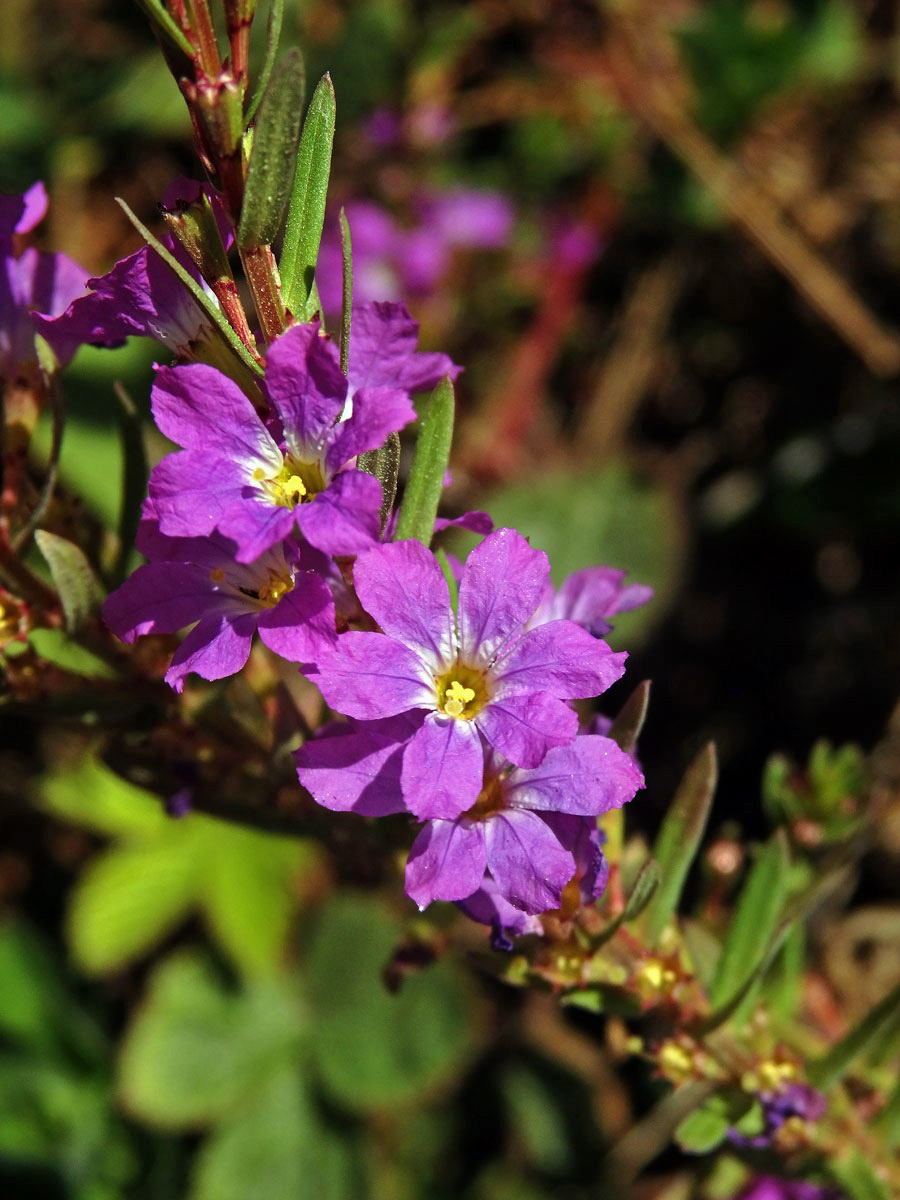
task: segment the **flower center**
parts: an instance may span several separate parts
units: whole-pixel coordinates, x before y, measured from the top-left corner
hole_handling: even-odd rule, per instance
[[[470,720],[482,709],[488,698],[485,678],[481,672],[458,662],[454,667],[435,680],[439,710],[449,716]]]
[[[268,579],[256,590],[237,585],[236,589],[240,594],[256,602],[262,608],[274,608],[284,596],[294,589],[294,580],[289,576],[281,576],[270,570],[268,574]],[[210,571],[209,578],[214,583],[219,584],[225,581],[225,571],[219,567]],[[235,587],[233,583],[229,586]]]
[[[499,777],[495,776],[487,779],[474,805],[462,815],[471,821],[481,821],[503,809],[504,805],[501,781]]]
[[[284,460],[281,468],[275,476],[267,477],[263,467],[256,468],[253,473],[253,479],[262,484],[263,489],[275,505],[292,509],[301,503],[311,502],[326,486],[320,466],[317,462],[300,462],[288,456]]]

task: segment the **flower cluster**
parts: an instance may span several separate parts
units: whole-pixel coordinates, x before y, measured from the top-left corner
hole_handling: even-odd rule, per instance
[[[417,416],[410,397],[459,372],[447,356],[417,351],[418,327],[401,303],[365,301],[354,306],[346,365],[318,322],[292,323],[264,349],[264,374],[251,386],[203,360],[208,318],[160,258],[147,248],[119,263],[67,306],[55,302],[35,323],[58,353],[80,342],[113,344],[132,333],[152,335],[175,356],[175,366],[157,366],[151,399],[154,422],[175,447],[151,472],[136,545],[147,560],[104,604],[104,621],[126,643],[146,634],[187,632],[171,660],[165,680],[179,692],[190,672],[217,681],[244,668],[255,633],[270,651],[301,668],[340,719],[327,724],[295,752],[299,779],[322,807],[374,817],[404,812],[419,825],[406,868],[406,892],[422,909],[435,899],[457,902],[472,918],[492,925],[498,946],[515,934],[540,931],[539,913],[589,903],[603,891],[607,874],[597,816],[628,802],[644,783],[638,764],[595,724],[582,731],[574,702],[598,696],[623,674],[625,657],[604,642],[611,616],[647,601],[650,589],[625,585],[623,573],[598,566],[574,574],[556,591],[550,582],[548,558],[512,529],[493,530],[487,514],[469,513],[453,521],[485,536],[463,564],[438,558],[420,540],[392,540],[396,514],[386,514],[381,481],[361,468],[361,456],[378,449]],[[231,238],[217,197],[183,181],[167,200],[167,212],[199,205],[216,217],[223,249]],[[170,241],[170,248],[200,283],[202,272]]]

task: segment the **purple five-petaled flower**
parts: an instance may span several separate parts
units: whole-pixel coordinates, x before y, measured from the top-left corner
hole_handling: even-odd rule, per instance
[[[515,530],[503,529],[491,533],[468,557],[459,586],[458,612],[454,615],[447,583],[435,555],[415,540],[380,546],[359,557],[354,567],[354,583],[363,608],[380,626],[382,633],[352,631],[342,635],[334,647],[322,650],[312,676],[332,708],[362,722],[412,712],[422,722],[404,748],[400,781],[406,808],[421,819],[453,820],[473,806],[482,788],[484,745],[491,747],[517,767],[536,768],[552,747],[569,745],[577,735],[578,717],[567,701],[599,694],[624,673],[624,656],[570,621],[553,621],[530,631],[524,628],[543,595],[550,567],[545,553],[533,550]]]
[[[314,658],[320,646],[335,639],[335,613],[331,592],[321,577],[305,569],[300,548],[289,541],[266,550],[258,559],[245,565],[234,560],[234,545],[215,531],[207,537],[174,539],[161,534],[152,501],[147,500],[136,546],[150,561],[136,570],[105,602],[102,613],[107,626],[127,643],[144,634],[173,633],[189,625],[194,625],[177,650],[165,678],[180,693],[187,674],[194,672],[211,681],[239,672],[249,656],[253,634],[257,631],[266,645],[288,661],[303,662]]]
[[[297,529],[310,544],[330,555],[355,555],[378,540],[382,488],[374,477],[356,469],[356,456],[381,445],[389,434],[415,418],[414,410],[405,390],[366,385],[351,393],[334,345],[321,336],[317,325],[299,325],[288,330],[270,346],[262,389],[276,417],[266,424],[237,385],[205,363],[158,369],[152,396],[153,413],[160,430],[184,449],[162,460],[151,474],[150,488],[163,534],[178,537],[206,536],[214,529],[235,542],[238,562],[250,563]]]

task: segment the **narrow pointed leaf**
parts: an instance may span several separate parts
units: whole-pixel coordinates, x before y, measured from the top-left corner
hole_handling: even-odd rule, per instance
[[[102,590],[86,556],[76,544],[43,529],[35,532],[35,540],[47,564],[59,595],[65,617],[67,630],[71,633],[76,631],[95,615],[103,598]]]
[[[119,549],[112,575],[114,584],[121,583],[127,572],[129,559],[133,550],[149,473],[149,467],[141,419],[134,402],[121,384],[116,382],[114,386],[114,393],[119,403],[120,432],[123,454],[122,501],[118,529]]]
[[[854,1150],[847,1158],[829,1163],[829,1171],[844,1193],[848,1200],[895,1200],[895,1194],[888,1184],[876,1172],[875,1168],[860,1150]]]
[[[248,249],[271,244],[279,233],[295,171],[305,86],[304,69],[299,50],[293,49],[284,55],[272,74],[258,110],[249,162],[237,238],[239,248]]]
[[[293,186],[288,208],[282,254],[279,265],[284,302],[292,314],[301,320],[309,319],[315,272],[322,232],[335,126],[335,93],[330,77],[327,73],[318,84],[309,106],[303,126]]]
[[[346,374],[348,370],[351,327],[353,283],[352,248],[350,227],[343,206],[340,213],[341,248],[342,256],[342,309],[340,339],[340,360],[341,370]]]
[[[448,376],[440,381],[428,401],[419,424],[418,439],[409,478],[399,514],[394,540],[417,539],[426,546],[430,545],[451,447],[454,416],[454,395],[452,382]]]
[[[900,1080],[899,1078],[885,1105],[879,1114],[876,1123],[887,1145],[892,1149],[900,1148]]]
[[[717,758],[714,744],[710,741],[696,757],[685,774],[659,832],[652,854],[660,866],[661,882],[648,910],[648,937],[651,945],[656,942],[677,908],[689,869],[699,848],[707,822],[717,780]]]
[[[272,0],[267,27],[265,56],[259,79],[246,113],[245,121],[248,126],[253,118],[264,94],[273,70],[279,45],[284,9],[284,0]]]
[[[383,497],[380,513],[380,529],[383,533],[392,510],[397,488],[401,449],[401,444],[398,434],[394,432],[389,435],[385,443],[378,450],[365,452],[358,457],[358,468],[376,477],[381,484]]]
[[[194,55],[194,49],[184,33],[163,6],[160,0],[138,0],[139,5],[153,25],[154,31],[166,50],[178,58],[183,56],[190,62]]]
[[[632,753],[642,730],[648,710],[652,681],[644,680],[635,688],[613,722],[607,735],[619,745],[621,749],[627,753]]]
[[[789,856],[786,836],[781,829],[770,841],[753,867],[742,890],[734,917],[730,925],[717,971],[710,989],[709,1000],[714,1009],[731,999],[754,973],[766,954],[782,913],[787,895],[787,876],[789,868]]]
[[[824,1056],[809,1065],[809,1076],[815,1086],[826,1092],[844,1077],[856,1061],[872,1050],[880,1040],[900,1026],[900,984],[897,984],[879,1003]]]
[[[659,865],[652,857],[643,863],[635,880],[634,885],[622,913],[596,937],[592,939],[592,945],[595,949],[610,939],[623,924],[638,917],[648,906],[659,886],[661,875]]]
[[[130,221],[151,248],[157,253],[183,284],[214,326],[222,335],[225,341],[243,366],[251,372],[251,376],[262,376],[263,369],[237,335],[217,305],[190,274],[158,239],[145,227],[122,199],[117,197],[117,201]]]

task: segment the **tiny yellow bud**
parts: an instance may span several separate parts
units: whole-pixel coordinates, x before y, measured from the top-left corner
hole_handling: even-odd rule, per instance
[[[682,1046],[674,1042],[668,1042],[661,1049],[659,1053],[659,1062],[661,1067],[672,1074],[684,1076],[692,1073],[694,1063],[691,1054]]]

